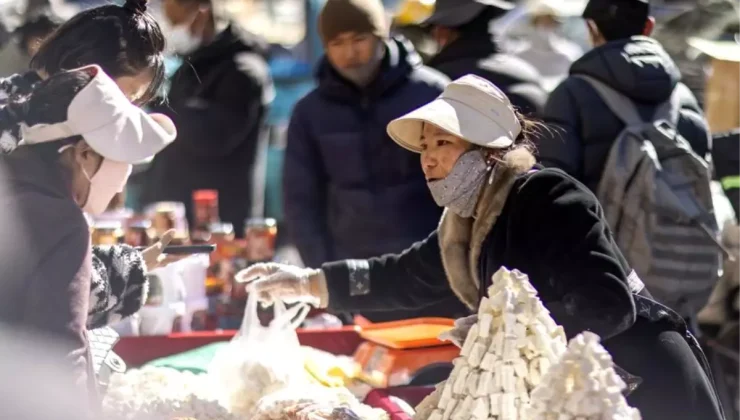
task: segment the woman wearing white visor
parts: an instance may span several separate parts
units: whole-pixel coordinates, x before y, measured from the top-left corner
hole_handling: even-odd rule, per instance
[[[237,276],[243,281],[252,282],[262,299],[309,300],[335,311],[352,311],[417,308],[440,301],[454,294],[472,310],[476,309],[494,274],[502,265],[528,274],[545,305],[570,337],[588,329],[600,335],[620,367],[643,380],[628,399],[649,419],[667,418],[720,419],[713,388],[690,346],[685,326],[678,316],[670,316],[670,310],[652,302],[638,277],[633,273],[614,242],[597,199],[588,189],[560,170],[537,167],[529,141],[533,125],[514,110],[505,94],[485,79],[469,75],[452,82],[436,100],[388,124],[388,133],[398,144],[421,155],[421,164],[434,200],[446,209],[437,231],[400,254],[324,264],[319,270],[267,264],[245,270]],[[449,336],[458,343],[474,320],[465,318]],[[623,372],[630,384],[639,383]]]
[[[66,363],[73,371],[73,380],[80,390],[94,392],[94,378],[90,368],[86,331],[91,277],[98,268],[92,265],[89,228],[82,211],[94,214],[103,212],[113,196],[123,188],[130,174],[132,164],[153,156],[177,136],[172,121],[161,115],[148,115],[129,102],[113,80],[96,65],[54,75],[38,84],[23,102],[10,103],[0,110],[0,130],[7,141],[20,134],[22,142],[11,154],[0,156],[0,310],[0,321],[30,331],[35,331],[55,337],[66,346],[67,353],[58,355],[60,363]],[[145,267],[141,254],[129,248],[121,247],[106,275],[124,279],[110,284],[138,290],[138,294],[145,295]]]

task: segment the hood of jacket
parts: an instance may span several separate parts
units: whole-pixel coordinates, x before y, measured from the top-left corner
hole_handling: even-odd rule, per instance
[[[235,24],[230,24],[226,28],[216,35],[212,42],[199,48],[187,57],[187,61],[198,64],[213,60],[218,61],[226,57],[241,53],[248,52],[258,54],[267,60],[269,53],[269,44],[260,37]]]
[[[53,142],[37,145],[29,145],[19,146],[9,154],[0,156],[0,169],[5,177],[0,189],[11,188],[18,190],[32,190],[48,196],[69,200],[73,200],[70,185],[71,181],[68,173],[58,160],[58,142]]]
[[[407,80],[413,71],[423,65],[422,60],[409,41],[392,38],[386,41],[386,52],[381,64],[377,77],[363,90],[340,76],[330,63],[325,54],[322,58],[317,69],[316,76],[318,83],[318,92],[323,96],[342,102],[357,102],[359,97],[377,98]]]
[[[681,80],[680,72],[676,65],[658,41],[644,36],[636,36],[629,39],[610,42],[588,52],[573,64],[570,69],[570,74],[575,75],[579,74],[593,77],[607,84],[621,93],[639,103],[654,104],[661,103],[668,100],[674,88]]]

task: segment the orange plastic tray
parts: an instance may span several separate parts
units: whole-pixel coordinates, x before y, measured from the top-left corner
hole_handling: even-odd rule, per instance
[[[448,344],[437,339],[438,335],[450,329],[454,326],[454,320],[446,318],[417,318],[415,319],[403,320],[390,322],[373,324],[362,327],[359,333],[361,337],[368,341],[394,349],[407,349],[437,346]]]

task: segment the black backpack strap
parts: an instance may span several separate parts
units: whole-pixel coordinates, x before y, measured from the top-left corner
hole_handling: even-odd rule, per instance
[[[574,75],[572,76],[586,81],[598,94],[610,110],[623,122],[627,125],[636,125],[644,122],[633,102],[627,97],[601,81],[590,76],[584,75]]]
[[[657,107],[653,116],[653,121],[663,120],[668,121],[673,127],[677,126],[680,115],[680,109],[681,105],[680,103],[682,87],[678,84],[673,90],[669,99]]]

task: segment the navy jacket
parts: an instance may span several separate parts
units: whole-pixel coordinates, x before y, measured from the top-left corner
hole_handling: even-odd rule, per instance
[[[651,118],[657,107],[669,99],[674,89],[682,90],[679,119],[676,127],[698,155],[704,157],[711,151],[711,141],[707,125],[697,101],[687,87],[680,82],[681,75],[675,64],[657,41],[640,35],[629,39],[614,41],[593,49],[571,65],[569,77],[554,90],[548,99],[543,117],[551,129],[542,131],[537,138],[537,145],[541,161],[544,165],[561,168],[593,190],[597,189],[605,163],[614,140],[625,126],[609,109],[591,86],[573,75],[586,75],[600,80],[633,100],[643,119]]]
[[[420,58],[410,45],[398,40],[390,40],[379,77],[363,91],[343,79],[324,58],[318,66],[318,87],[297,103],[290,122],[284,168],[284,209],[288,231],[305,264],[315,267],[332,260],[350,258],[366,258],[374,255],[401,251],[413,243],[427,236],[437,225],[442,210],[432,200],[421,170],[419,156],[400,147],[387,136],[386,127],[390,121],[430,101],[440,94],[448,80],[446,76],[422,65]]]

